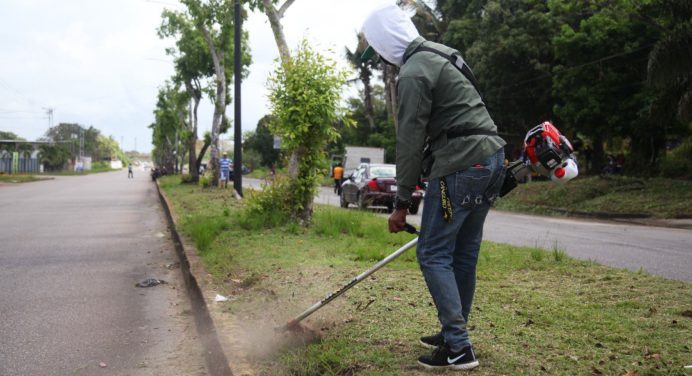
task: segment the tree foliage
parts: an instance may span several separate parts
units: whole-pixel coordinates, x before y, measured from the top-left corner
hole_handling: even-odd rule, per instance
[[[86,127],[76,123],[61,123],[48,129],[40,140],[52,142],[39,146],[41,163],[45,165],[48,170],[60,170],[69,162],[74,162],[79,155],[80,151],[80,143],[82,155],[91,157],[93,162],[102,161],[120,160],[124,161],[127,159],[120,148],[119,144],[112,137],[103,135],[100,130],[92,126]]]
[[[166,82],[165,86],[159,89],[156,107],[154,111],[154,122],[149,126],[152,130],[152,142],[154,145],[152,152],[152,157],[155,163],[159,166],[164,167],[169,171],[176,171],[183,157],[184,149],[180,140],[188,137],[188,128],[185,123],[188,116],[187,95],[178,85]]]
[[[0,129],[0,140],[25,140],[14,133],[7,131],[1,131]],[[12,144],[8,144],[0,143],[0,156],[2,156],[5,152],[10,153],[10,152],[14,152],[16,148],[16,146]]]
[[[280,152],[278,149],[274,149],[274,136],[271,132],[270,127],[271,122],[274,120],[270,114],[260,119],[254,132],[248,132],[245,137],[244,142],[244,147],[245,151],[254,150],[260,157],[260,164],[264,166],[271,167],[279,162]]]
[[[551,120],[570,137],[583,139],[593,147],[595,172],[608,153],[626,153],[630,171],[639,173],[655,171],[665,147],[687,137],[691,133],[692,98],[692,6],[689,0],[590,0],[580,1],[558,0],[436,0],[434,10],[417,1],[399,0],[400,5],[416,9],[412,19],[422,35],[431,40],[438,40],[460,51],[478,79],[484,100],[501,133],[509,142],[509,147],[518,149],[527,129],[545,120]],[[382,137],[360,138],[365,145],[372,146]],[[359,129],[370,126],[367,117],[359,121]],[[389,100],[386,89],[380,98]],[[362,106],[352,102],[354,109]]]
[[[226,117],[226,107],[230,100],[228,88],[231,81],[234,53],[234,8],[232,0],[180,0],[186,9],[180,12],[164,12],[164,23],[159,31],[160,35],[167,36],[173,35],[179,37],[177,45],[179,56],[176,60],[177,79],[184,83],[188,94],[193,100],[198,100],[203,89],[199,82],[203,77],[209,77],[213,83],[206,92],[214,105],[210,136],[210,166],[212,173],[212,184],[216,185],[219,175],[218,165],[219,153],[219,135],[229,129],[230,123]],[[250,64],[251,58],[248,52],[248,35],[244,32],[241,36],[242,51],[241,64],[246,67]],[[196,143],[196,105],[189,127],[192,131]],[[194,151],[191,139],[188,144],[189,151]],[[204,51],[202,41],[206,47]]]
[[[336,64],[313,50],[304,39],[289,60],[278,66],[269,79],[270,101],[272,113],[275,118],[270,127],[273,132],[282,138],[282,147],[289,153],[297,156],[298,177],[291,180],[285,193],[288,200],[287,210],[289,215],[302,220],[306,223],[310,221],[312,213],[312,202],[316,193],[317,182],[327,168],[325,150],[328,143],[337,139],[339,135],[334,125],[343,120],[345,111],[340,105],[341,90],[346,81],[346,72],[337,69]]]
[[[192,103],[192,109],[189,121],[186,122],[189,133],[187,139],[181,140],[187,144],[189,158],[188,163],[193,182],[198,181],[198,174],[203,154],[197,155],[196,147],[198,136],[198,108],[204,92],[211,86],[209,81],[214,74],[214,68],[209,49],[203,35],[195,26],[187,13],[178,11],[165,10],[162,15],[162,23],[158,30],[159,38],[175,38],[175,48],[167,48],[166,53],[174,58],[175,74],[172,81],[184,85],[186,93]]]

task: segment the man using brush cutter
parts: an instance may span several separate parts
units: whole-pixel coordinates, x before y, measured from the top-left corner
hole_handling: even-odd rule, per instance
[[[421,338],[422,345],[434,349],[431,355],[421,356],[417,362],[427,369],[469,369],[479,366],[468,334],[467,325],[475,290],[476,267],[485,219],[491,204],[498,197],[504,178],[504,140],[497,135],[497,128],[487,111],[476,86],[474,77],[458,51],[426,40],[420,36],[410,18],[398,6],[390,5],[376,10],[365,20],[362,31],[370,46],[363,54],[364,59],[372,58],[376,52],[384,62],[400,67],[397,88],[399,104],[396,162],[397,168],[397,194],[394,213],[389,217],[389,231],[396,232],[403,231],[412,194],[421,174],[428,178],[417,255],[421,270],[438,312],[441,330],[438,334]]]

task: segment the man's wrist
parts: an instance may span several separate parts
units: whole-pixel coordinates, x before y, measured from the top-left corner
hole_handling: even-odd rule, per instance
[[[398,210],[410,209],[411,205],[411,201],[409,200],[404,200],[397,196],[395,199],[394,204],[394,208]]]

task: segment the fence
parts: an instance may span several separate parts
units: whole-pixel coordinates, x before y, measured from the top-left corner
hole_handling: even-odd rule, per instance
[[[16,166],[13,170],[13,160],[11,156],[9,158],[5,157],[0,159],[0,173],[13,173],[11,174],[20,173],[40,173],[40,164],[38,159],[34,158],[19,158]]]

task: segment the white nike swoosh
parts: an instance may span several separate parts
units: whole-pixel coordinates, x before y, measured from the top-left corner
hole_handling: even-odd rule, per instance
[[[447,362],[448,360],[448,364],[452,364],[464,357],[467,354],[465,353],[464,353],[459,356],[453,359],[452,359],[448,357]]]

